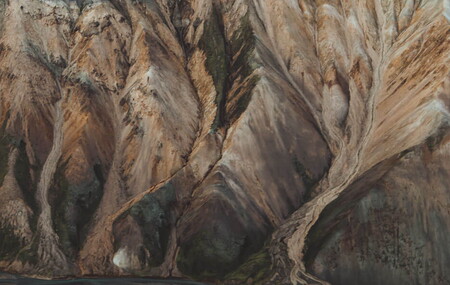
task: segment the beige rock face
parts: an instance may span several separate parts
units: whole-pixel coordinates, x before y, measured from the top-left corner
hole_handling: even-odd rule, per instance
[[[444,209],[450,195],[445,191],[450,170],[446,166],[450,96],[450,3],[446,0],[349,0],[345,1],[319,0],[0,0],[0,203],[0,270],[44,277],[149,275],[182,277],[234,284],[346,284],[355,283],[378,284],[446,283],[443,268],[450,253],[439,229],[425,244],[430,249],[424,259],[402,247],[380,255],[381,247],[409,240],[410,247],[427,237],[418,231],[449,224],[450,218]],[[394,211],[419,215],[404,220],[405,226],[377,227],[376,220]],[[413,277],[418,262],[426,262],[428,267]],[[382,279],[391,266],[397,266],[398,274]],[[367,239],[362,229],[378,232]],[[384,221],[388,226],[397,223],[392,217]]]

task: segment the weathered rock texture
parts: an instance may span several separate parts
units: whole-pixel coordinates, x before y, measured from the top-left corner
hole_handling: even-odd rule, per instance
[[[450,213],[449,119],[450,97],[450,4],[449,0],[294,0],[0,0],[0,270],[44,277],[126,275],[176,276],[234,284],[449,284],[446,268],[450,261],[449,237]]]

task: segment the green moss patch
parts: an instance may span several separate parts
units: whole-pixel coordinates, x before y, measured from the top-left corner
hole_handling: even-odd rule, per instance
[[[217,94],[215,102],[217,106],[217,113],[213,124],[211,128],[214,131],[222,126],[224,122],[224,108],[226,88],[226,83],[228,71],[227,70],[227,58],[224,35],[223,34],[223,25],[215,7],[210,17],[204,24],[204,32],[199,42],[199,47],[205,52],[206,58],[206,67],[208,71],[212,76]]]
[[[258,75],[254,74],[255,66],[252,61],[255,47],[255,37],[248,13],[242,19],[239,28],[234,32],[229,44],[233,60],[230,64],[229,72],[230,71],[229,81],[240,86],[227,98],[227,116],[226,120],[230,124],[237,120],[246,109],[251,99],[252,91],[260,79]]]
[[[270,272],[271,262],[270,256],[266,248],[263,248],[262,250],[250,256],[247,261],[243,264],[236,270],[225,277],[225,280],[232,281],[236,281],[244,283],[250,282],[250,284],[257,284],[267,278]]]
[[[229,41],[225,38],[223,24],[220,14],[215,6],[210,17],[205,23],[203,35],[199,42],[199,48],[205,52],[206,58],[206,68],[213,78],[214,83],[217,94],[216,100],[217,112],[214,122],[211,127],[212,132],[227,124],[232,124],[246,110],[251,98],[251,92],[254,88],[259,80],[259,76],[254,74],[255,66],[252,62],[255,46],[255,38],[248,13],[245,15],[241,21],[239,28],[233,33],[232,37]],[[233,93],[228,94],[229,90],[232,85],[239,85]]]

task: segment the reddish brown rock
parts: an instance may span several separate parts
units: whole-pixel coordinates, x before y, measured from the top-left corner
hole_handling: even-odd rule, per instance
[[[445,164],[449,113],[449,4],[447,0],[344,1],[280,0],[17,0],[0,2],[0,203],[0,270],[44,277],[145,275],[186,277],[211,281],[227,280],[233,284],[386,283],[445,283],[444,265],[447,259],[444,228],[449,219],[445,211],[445,189],[449,171]],[[428,250],[423,259],[408,249],[425,244]],[[367,230],[378,233],[367,237]]]

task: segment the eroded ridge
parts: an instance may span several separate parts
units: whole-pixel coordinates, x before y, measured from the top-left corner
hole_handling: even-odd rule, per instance
[[[28,272],[46,277],[74,275],[137,275],[172,276],[222,280],[238,283],[296,284],[325,283],[307,272],[304,257],[308,249],[309,233],[327,207],[380,164],[394,164],[404,151],[423,144],[448,124],[449,72],[449,28],[447,0],[294,1],[288,0],[142,0],[138,1],[110,0],[69,1],[57,0],[0,1],[0,182],[2,194],[0,212],[2,234],[18,238],[11,250],[0,249],[0,267],[21,273]],[[13,220],[10,210],[16,206],[21,209],[21,216]]]

